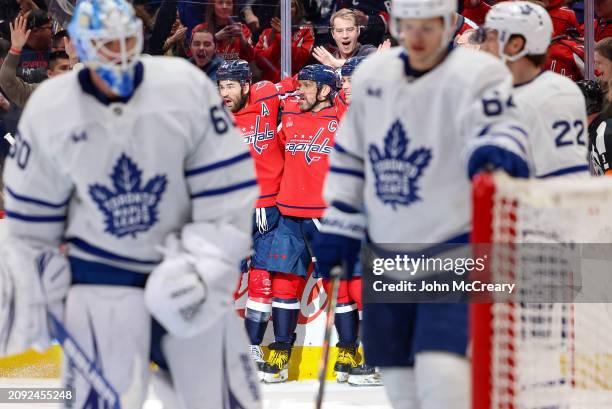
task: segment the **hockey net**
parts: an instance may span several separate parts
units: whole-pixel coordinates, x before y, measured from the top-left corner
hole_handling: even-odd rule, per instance
[[[581,302],[579,292],[585,289],[578,286],[572,297],[575,302],[526,302],[511,298],[503,302],[472,304],[470,308],[473,394],[473,409],[495,409],[612,408],[612,305],[599,302]],[[559,281],[573,280],[572,273],[576,267],[575,260],[568,260],[558,246],[546,247],[524,243],[565,243],[561,246],[589,246],[580,243],[612,243],[612,178],[539,180],[516,180],[501,174],[481,174],[475,179],[473,187],[473,226],[472,242],[477,243],[492,243],[488,248],[488,273],[493,281],[502,282],[506,280],[518,282],[528,276],[543,274],[549,277],[559,276]],[[605,274],[612,275],[612,254],[603,255],[611,260],[604,264]],[[524,283],[522,288],[532,288]]]

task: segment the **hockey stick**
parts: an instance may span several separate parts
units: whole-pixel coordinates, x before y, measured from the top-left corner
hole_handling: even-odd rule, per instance
[[[118,394],[110,383],[101,372],[96,363],[91,360],[61,322],[52,313],[47,311],[52,336],[59,341],[63,348],[63,352],[70,360],[83,377],[89,382],[92,387],[105,402],[105,407],[112,409],[121,409],[121,406]]]
[[[318,385],[315,403],[315,409],[321,409],[324,394],[326,373],[329,359],[330,345],[331,335],[334,324],[335,311],[337,303],[337,298],[341,275],[342,277],[342,267],[336,266],[330,271],[331,287],[331,294],[327,294],[328,298],[328,304],[326,314],[326,319],[325,330],[322,348],[322,356],[320,362],[318,377]]]

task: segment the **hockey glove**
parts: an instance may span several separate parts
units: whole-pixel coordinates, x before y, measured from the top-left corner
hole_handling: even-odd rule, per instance
[[[247,254],[250,238],[248,234],[237,229],[230,225],[200,223],[186,226],[183,230],[180,242],[174,235],[169,236],[162,251],[165,255],[164,261],[151,273],[145,288],[145,302],[152,315],[173,335],[180,338],[187,338],[197,335],[213,325],[233,308],[233,291],[239,275],[239,260]]]
[[[530,173],[528,165],[526,161],[515,153],[494,145],[484,145],[473,151],[468,162],[468,173],[471,180],[477,173],[484,171],[490,171],[499,169],[503,170],[513,177],[528,178]]]
[[[24,241],[13,239],[3,244],[0,250],[0,355],[11,355],[23,352],[32,347],[42,351],[46,350],[51,345],[51,337],[47,320],[47,310],[52,311],[56,317],[63,317],[63,302],[69,290],[71,277],[68,260],[57,250],[48,250]]]
[[[324,278],[328,278],[330,271],[337,266],[342,266],[345,275],[350,275],[354,269],[355,265],[357,261],[365,228],[365,219],[364,215],[347,205],[339,203],[335,203],[328,208],[322,221],[321,230],[314,238],[312,244],[313,251],[316,257],[318,271]]]

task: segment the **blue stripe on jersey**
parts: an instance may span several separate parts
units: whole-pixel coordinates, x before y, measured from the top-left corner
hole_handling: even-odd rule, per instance
[[[257,185],[257,181],[255,179],[247,181],[221,188],[208,190],[192,194],[189,198],[194,199],[203,197],[207,197],[229,193],[238,190],[246,188]]]
[[[342,154],[344,154],[351,157],[355,159],[363,162],[363,159],[356,155],[348,151],[343,147],[336,142],[335,141],[334,150]]]
[[[38,215],[27,215],[15,212],[9,210],[5,210],[5,213],[8,219],[9,218],[24,221],[39,223],[62,222],[66,221],[66,215],[44,215],[46,216]]]
[[[190,170],[185,170],[185,176],[188,177],[204,173],[221,168],[232,165],[239,162],[250,158],[250,152],[246,152],[231,158],[217,162],[198,168]]]
[[[97,262],[85,260],[75,257],[68,257],[70,264],[72,279],[72,284],[83,284],[106,285],[126,286],[133,287],[144,288],[148,277],[147,273],[141,273]]]
[[[298,209],[302,209],[319,210],[323,210],[327,208],[325,206],[321,207],[300,206],[296,206],[288,205],[277,202],[276,205],[282,207]]]
[[[365,177],[364,172],[351,169],[338,167],[332,167],[334,166],[330,167],[330,171],[335,173],[348,175],[357,177],[362,179]]]
[[[70,202],[70,197],[64,201],[60,203],[53,203],[31,197],[23,195],[18,194],[9,187],[5,185],[5,189],[11,197],[22,202],[34,204],[44,207],[53,208],[59,208],[64,207]]]
[[[161,262],[163,259],[149,260],[143,260],[127,257],[113,253],[101,248],[95,246],[79,238],[75,237],[70,237],[72,238],[67,238],[67,242],[75,246],[80,250],[98,257],[104,258],[115,261],[126,262],[140,264],[155,265]]]
[[[270,99],[274,98],[278,98],[279,96],[279,94],[278,93],[265,97],[261,98],[257,100],[256,100],[254,104],[256,104],[264,101]]]
[[[570,174],[575,173],[588,172],[590,166],[586,165],[579,165],[577,166],[570,167],[559,169],[557,170],[544,175],[538,176],[535,177],[537,178],[543,178],[552,177]]]
[[[513,141],[520,149],[523,153],[523,154],[527,154],[527,152],[525,146],[514,136],[513,135],[498,131],[496,131],[488,136],[493,137],[493,139],[497,137],[502,138],[507,138]]]
[[[259,199],[267,198],[276,196],[277,194],[278,196],[278,192],[275,193],[266,195],[263,195],[259,196]]]
[[[518,132],[522,134],[526,137],[528,137],[529,136],[527,132],[522,128],[518,126],[514,125],[513,125],[509,127],[509,128]]]

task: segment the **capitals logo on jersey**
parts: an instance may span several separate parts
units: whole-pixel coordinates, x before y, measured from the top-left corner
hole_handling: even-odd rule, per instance
[[[264,150],[268,148],[268,144],[263,142],[274,140],[275,135],[275,131],[270,129],[269,123],[266,123],[264,128],[262,132],[260,132],[260,128],[261,116],[257,115],[255,122],[255,125],[251,125],[249,129],[245,128],[241,128],[242,133],[245,143],[251,146],[256,153],[261,155]]]
[[[324,131],[325,128],[319,128],[314,136],[306,135],[299,135],[295,134],[286,145],[285,151],[291,153],[293,157],[298,152],[304,152],[306,162],[309,166],[312,162],[321,160],[321,156],[313,156],[313,154],[328,155],[332,152],[332,147],[330,143],[330,138],[324,138],[321,142],[319,140]],[[336,120],[332,120],[328,125],[328,131],[333,132],[337,131],[338,123]]]
[[[386,204],[390,204],[395,210],[398,204],[406,206],[422,199],[418,196],[418,181],[432,157],[431,149],[421,147],[409,153],[408,149],[409,141],[401,121],[397,120],[393,123],[384,140],[384,148],[382,153],[375,144],[370,145],[368,154],[372,165],[376,180],[376,188],[377,196]]]
[[[89,193],[103,214],[106,226],[105,231],[120,238],[127,235],[135,237],[137,233],[147,231],[158,221],[157,214],[157,208],[167,185],[167,177],[163,175],[157,175],[152,178],[142,187],[142,172],[133,161],[126,154],[122,154],[114,167],[111,176],[112,188],[101,184],[94,184],[90,186]]]

